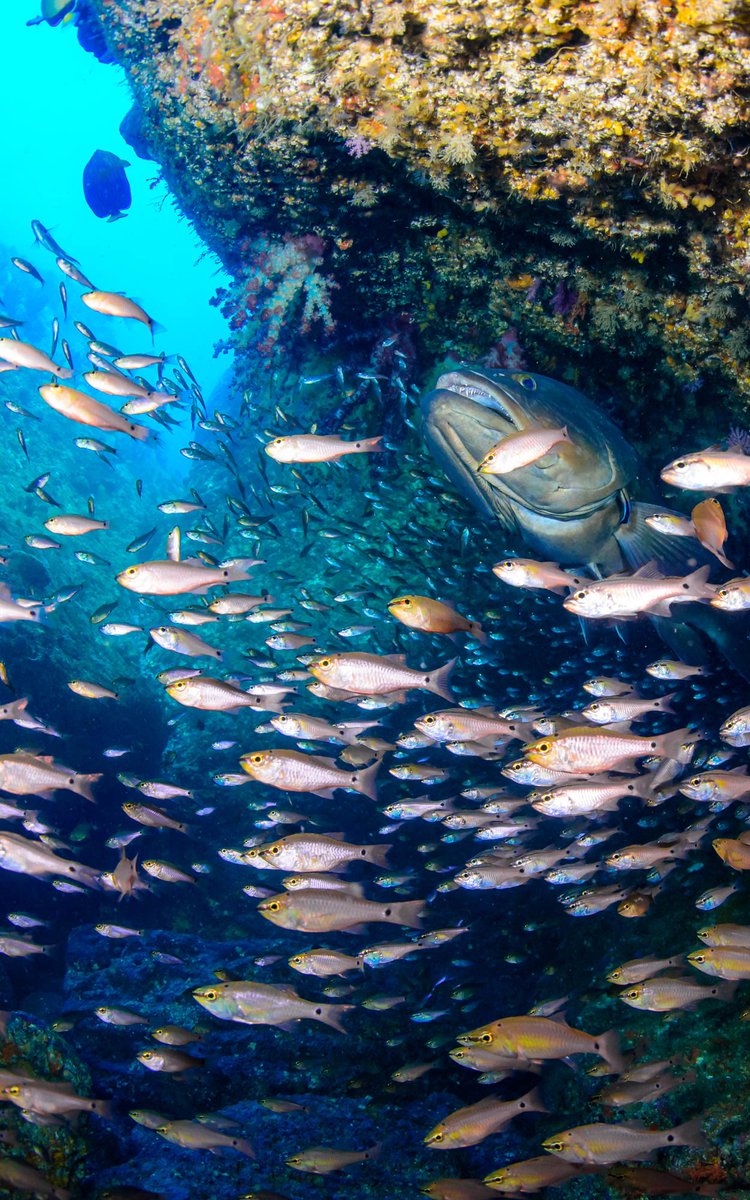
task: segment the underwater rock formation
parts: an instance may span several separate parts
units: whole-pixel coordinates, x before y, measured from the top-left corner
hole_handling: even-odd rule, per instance
[[[383,315],[406,312],[418,327],[425,362],[444,355],[447,335],[459,358],[485,354],[509,326],[518,327],[532,367],[630,392],[645,358],[653,364],[654,396],[670,401],[680,425],[695,418],[696,394],[704,387],[740,411],[750,390],[750,348],[744,331],[750,207],[746,196],[750,5],[736,1],[632,0],[482,3],[380,0],[364,5],[327,0],[84,0],[85,27],[99,26],[111,53],[126,69],[137,103],[126,132],[142,153],[147,146],[185,212],[235,276],[237,286],[219,299],[232,322],[236,344],[266,356],[289,347],[303,328],[324,343],[382,333]]]

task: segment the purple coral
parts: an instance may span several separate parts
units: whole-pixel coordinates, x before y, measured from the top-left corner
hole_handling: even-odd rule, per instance
[[[569,315],[575,307],[578,300],[578,295],[575,289],[568,286],[565,281],[561,281],[556,288],[551,300],[551,307],[554,314],[561,317],[565,317]]]
[[[525,370],[528,366],[524,350],[520,342],[517,329],[513,327],[509,327],[491,349],[483,361],[484,366],[491,368],[514,370]]]
[[[310,234],[301,236],[287,236],[282,242],[262,237],[247,243],[242,249],[250,259],[241,284],[239,305],[225,314],[230,316],[232,328],[239,329],[249,325],[252,331],[251,339],[261,356],[270,356],[280,339],[282,329],[298,313],[302,332],[308,333],[314,321],[320,322],[327,334],[336,328],[331,309],[332,292],[338,285],[320,270],[325,252],[325,243],[319,236]]]
[[[369,153],[373,148],[373,144],[369,139],[362,135],[358,134],[354,134],[345,139],[344,145],[347,151],[351,156],[358,159]]]

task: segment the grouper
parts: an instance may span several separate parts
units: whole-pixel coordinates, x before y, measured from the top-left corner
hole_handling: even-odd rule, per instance
[[[684,575],[713,560],[694,539],[669,537],[646,525],[647,516],[670,511],[656,503],[639,455],[602,409],[573,387],[543,375],[464,365],[439,376],[435,388],[423,397],[422,410],[425,438],[434,458],[460,492],[485,517],[493,518],[515,540],[539,557],[564,565],[588,568],[597,576],[638,569],[651,562],[667,575]],[[712,641],[745,677],[750,678],[747,624],[714,619],[717,614],[707,606],[687,602],[670,618],[654,618],[658,631],[683,661],[702,664],[708,660],[702,635]],[[480,474],[477,467],[500,439],[536,426],[567,429],[569,437],[538,460],[505,475]]]

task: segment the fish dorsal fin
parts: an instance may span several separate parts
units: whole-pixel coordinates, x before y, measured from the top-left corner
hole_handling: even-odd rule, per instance
[[[4,582],[0,582],[0,599],[8,601],[12,599],[11,594],[8,584]]]
[[[181,554],[181,535],[179,526],[175,526],[170,532],[167,538],[166,549],[168,559],[175,562],[179,562]]]
[[[649,579],[657,579],[662,577],[662,574],[659,570],[655,560],[652,559],[635,570],[632,574],[632,578]]]
[[[736,766],[728,769],[726,773],[730,774],[744,776],[747,774],[745,764],[740,764]]]
[[[391,654],[384,657],[392,664],[400,666],[405,666],[406,662],[406,654]]]

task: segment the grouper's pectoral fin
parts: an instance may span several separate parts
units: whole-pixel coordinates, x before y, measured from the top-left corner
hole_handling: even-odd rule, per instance
[[[670,513],[667,508],[634,501],[630,506],[629,519],[615,530],[615,537],[629,568],[638,569],[647,563],[654,562],[661,573],[668,576],[679,576],[688,574],[703,565],[715,563],[713,556],[703,548],[696,538],[674,536],[661,533],[646,524],[646,518],[656,513]]]

